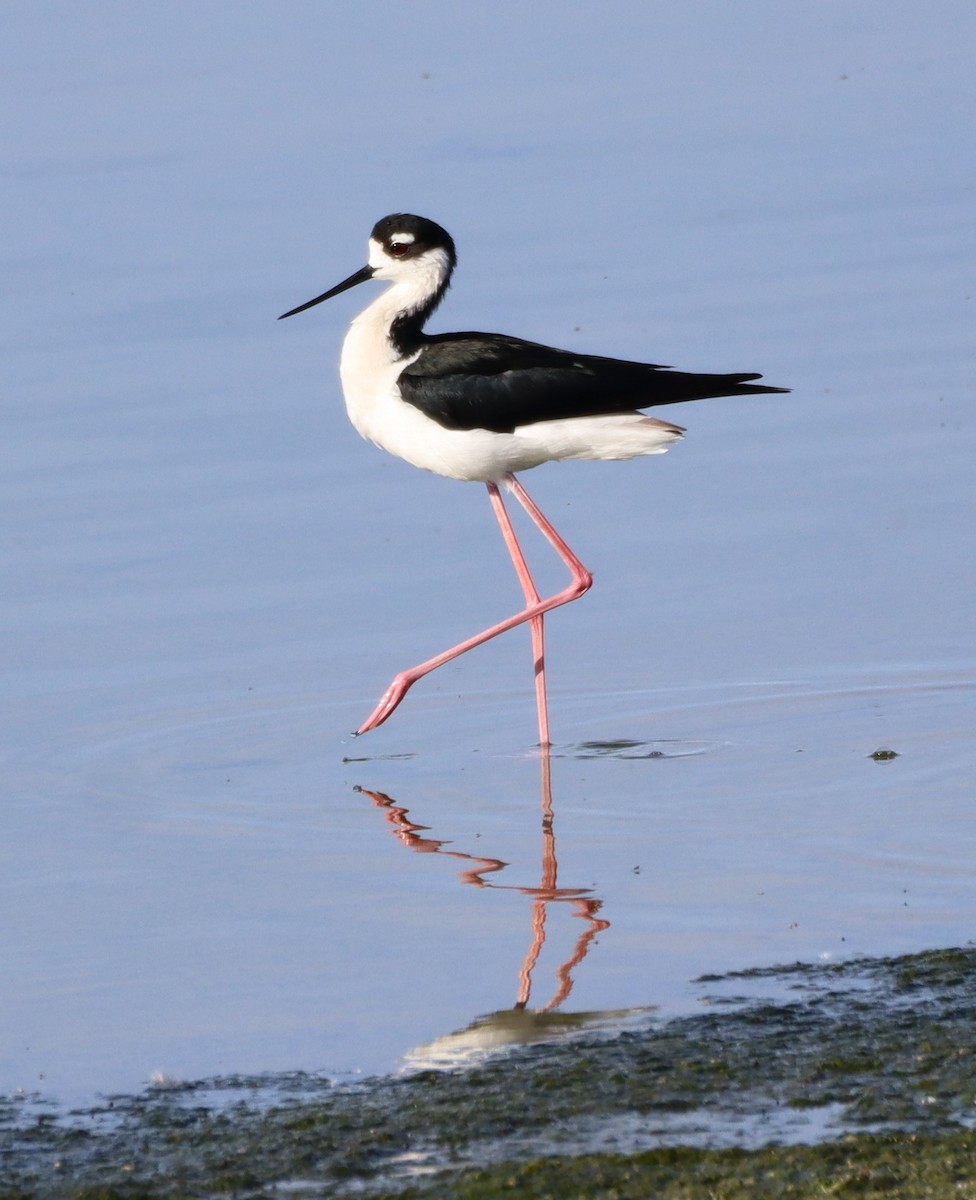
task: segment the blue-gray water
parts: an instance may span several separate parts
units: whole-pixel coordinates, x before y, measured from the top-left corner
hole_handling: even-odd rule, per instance
[[[552,901],[530,1003],[544,1005],[558,990],[557,971],[589,935],[564,1012],[687,1007],[695,974],[778,961],[917,949],[972,937],[976,704],[973,385],[976,167],[969,147],[976,15],[970,3],[824,3],[456,5],[13,3],[0,16],[4,128],[0,618],[3,628],[0,1087],[76,1097],[168,1076],[268,1070],[378,1071],[518,998],[544,849],[527,634],[510,634],[429,678],[379,732],[349,739],[394,672],[510,612],[520,598],[481,487],[426,477],[360,441],[345,420],[335,369],[342,333],[368,288],[278,326],[273,318],[361,266],[370,225],[387,211],[414,210],[444,223],[460,244],[459,277],[432,327],[497,329],[572,348],[710,370],[759,370],[794,393],[669,409],[689,435],[663,458],[542,468],[524,481],[597,577],[593,593],[548,621],[558,882],[602,905]],[[545,546],[528,539],[542,582],[559,586]],[[472,858],[509,863],[466,887]]]

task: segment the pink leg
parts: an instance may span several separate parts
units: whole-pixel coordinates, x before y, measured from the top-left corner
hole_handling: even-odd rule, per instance
[[[508,474],[505,480],[508,487],[569,569],[572,579],[567,587],[549,598],[531,601],[526,590],[527,605],[525,609],[430,659],[397,675],[388,688],[373,711],[356,733],[363,734],[377,727],[388,719],[403,699],[410,687],[420,678],[471,649],[519,625],[542,617],[547,612],[578,598],[588,590],[592,583],[591,575],[530,498],[514,475]],[[538,596],[519,548],[518,558],[509,546],[524,591],[527,581],[534,595]],[[489,493],[497,514],[501,499],[496,485],[489,484]],[[533,642],[538,662],[541,658],[542,645],[540,627],[538,643]],[[508,534],[504,523],[501,529],[508,545]],[[518,546],[512,531],[511,540]],[[540,709],[540,734],[542,718]]]
[[[530,572],[499,490],[496,484],[489,482],[487,486],[491,502],[521,585],[527,605],[537,604],[541,599]],[[544,656],[544,616],[540,614],[530,619],[540,747],[546,750],[551,744],[549,734],[548,711]]]

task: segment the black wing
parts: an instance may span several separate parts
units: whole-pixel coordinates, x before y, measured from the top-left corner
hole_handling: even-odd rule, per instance
[[[759,374],[696,374],[673,371],[666,367],[573,353],[503,335],[459,333],[425,337],[420,357],[400,374],[398,382],[402,398],[448,429],[483,429],[500,433],[511,432],[517,426],[558,419],[619,413],[685,401],[719,396],[777,392],[789,390],[753,384]]]

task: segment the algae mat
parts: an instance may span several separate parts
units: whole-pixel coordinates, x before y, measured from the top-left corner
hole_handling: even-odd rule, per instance
[[[611,1033],[589,1033],[514,1050],[464,1071],[427,1072],[339,1085],[311,1076],[229,1078],[166,1086],[68,1114],[45,1108],[38,1098],[5,1098],[0,1111],[0,1197],[364,1196],[707,1197],[823,1196],[976,1197],[974,1032],[976,1028],[976,950],[967,947],[903,957],[749,972],[703,980],[708,1002],[700,1014]]]

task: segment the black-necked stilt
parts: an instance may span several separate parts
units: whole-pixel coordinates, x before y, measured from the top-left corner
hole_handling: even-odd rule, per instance
[[[278,318],[292,316],[372,278],[392,284],[354,320],[342,346],[340,373],[349,418],[361,435],[414,465],[459,480],[484,482],[525,596],[525,609],[396,677],[357,734],[376,728],[390,716],[415,681],[452,659],[519,624],[531,623],[540,743],[550,745],[544,669],[543,615],[581,595],[592,585],[590,574],[526,493],[514,473],[557,459],[623,459],[662,452],[685,431],[679,426],[644,415],[639,409],[704,398],[789,391],[754,383],[760,374],[687,374],[656,365],[572,353],[504,335],[477,333],[426,334],[423,327],[447,291],[457,259],[451,235],[433,221],[410,214],[393,214],[377,222],[370,235],[368,264],[335,287]],[[497,484],[506,485],[569,568],[572,580],[565,589],[543,600],[536,589]]]

